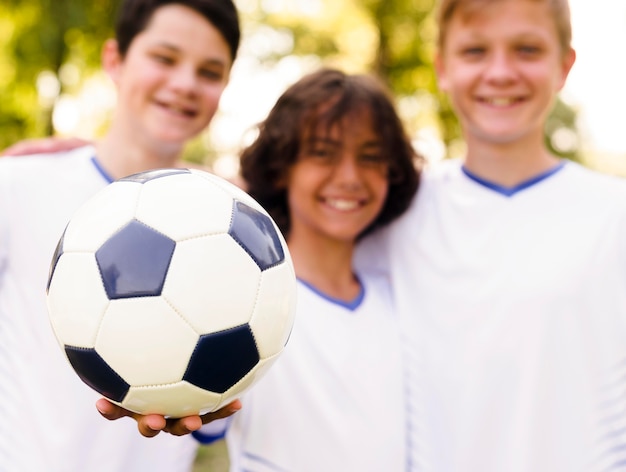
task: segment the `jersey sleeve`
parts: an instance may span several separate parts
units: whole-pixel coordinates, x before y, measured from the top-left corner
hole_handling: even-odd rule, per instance
[[[8,263],[9,241],[9,219],[8,214],[10,207],[11,199],[10,201],[9,190],[10,181],[9,174],[9,166],[5,165],[0,160],[0,285],[1,287],[4,272]]]
[[[224,438],[228,429],[230,422],[230,418],[225,418],[213,421],[203,426],[200,430],[192,432],[192,436],[199,442],[206,445],[213,443]]]

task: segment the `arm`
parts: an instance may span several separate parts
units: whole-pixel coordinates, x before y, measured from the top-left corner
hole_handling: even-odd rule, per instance
[[[92,142],[77,138],[62,138],[48,137],[50,138],[30,139],[20,141],[7,148],[0,153],[0,156],[18,156],[34,154],[51,153],[67,151],[90,144]]]
[[[143,415],[132,412],[114,404],[103,398],[96,402],[96,407],[102,416],[109,420],[115,420],[125,417],[132,417],[137,423],[138,429],[141,434],[146,437],[154,437],[162,431],[164,431],[176,436],[186,435],[198,430],[204,425],[215,420],[228,417],[241,409],[241,401],[235,400],[215,412],[211,412],[201,416],[196,415],[182,418],[166,418],[161,415],[154,414],[150,415]]]

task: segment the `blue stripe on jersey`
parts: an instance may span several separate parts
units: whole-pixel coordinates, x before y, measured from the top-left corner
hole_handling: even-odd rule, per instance
[[[365,288],[359,279],[360,291],[354,299],[350,301],[346,301],[335,298],[328,295],[322,292],[318,289],[309,283],[299,278],[297,280],[302,284],[319,296],[324,299],[332,303],[353,311],[357,309],[363,301],[365,294]]]
[[[561,161],[553,168],[521,183],[512,187],[505,187],[486,180],[472,173],[463,165],[461,168],[462,172],[469,178],[479,184],[497,192],[505,196],[509,197],[546,179],[556,173],[564,167],[566,161]]]
[[[206,445],[211,444],[224,438],[226,434],[227,429],[224,429],[223,431],[217,434],[210,434],[204,433],[200,431],[194,431],[191,433],[192,437],[202,444]]]
[[[112,183],[114,180],[103,168],[98,161],[94,155],[91,160],[93,164],[96,168],[98,171],[108,183]]]

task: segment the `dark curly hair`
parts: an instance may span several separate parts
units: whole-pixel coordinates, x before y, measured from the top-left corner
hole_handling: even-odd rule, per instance
[[[371,75],[359,74],[351,75],[335,69],[325,68],[303,77],[283,93],[265,120],[260,124],[257,139],[241,154],[241,175],[248,191],[270,214],[286,237],[290,232],[290,214],[287,199],[287,191],[281,183],[286,179],[287,173],[298,157],[302,139],[307,130],[312,130],[321,125],[328,130],[347,116],[362,111],[364,106],[370,110],[373,128],[380,134],[383,151],[389,157],[389,188],[387,198],[379,215],[359,236],[359,238],[375,229],[388,223],[401,214],[407,209],[418,187],[422,158],[416,152],[407,136],[387,88],[377,79]]]

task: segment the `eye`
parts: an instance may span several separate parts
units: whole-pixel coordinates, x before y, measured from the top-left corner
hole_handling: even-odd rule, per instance
[[[170,65],[174,64],[175,60],[173,57],[165,54],[157,53],[153,53],[151,56],[153,60],[159,63],[166,65]]]
[[[531,45],[519,45],[516,49],[519,54],[525,56],[533,57],[539,55],[541,51],[541,48],[537,46]]]
[[[461,55],[468,58],[476,58],[480,57],[486,53],[486,48],[482,46],[470,46],[463,48],[461,51]]]
[[[335,155],[333,149],[328,146],[321,145],[312,145],[304,147],[301,152],[300,157],[303,159],[308,159],[313,160],[318,163],[325,164],[333,162]]]
[[[380,152],[368,152],[360,155],[359,158],[359,162],[368,165],[377,165],[386,164],[387,160],[385,156]]]
[[[200,69],[199,74],[201,77],[214,81],[221,81],[223,78],[223,72],[220,70],[211,69],[203,68],[204,69]]]

